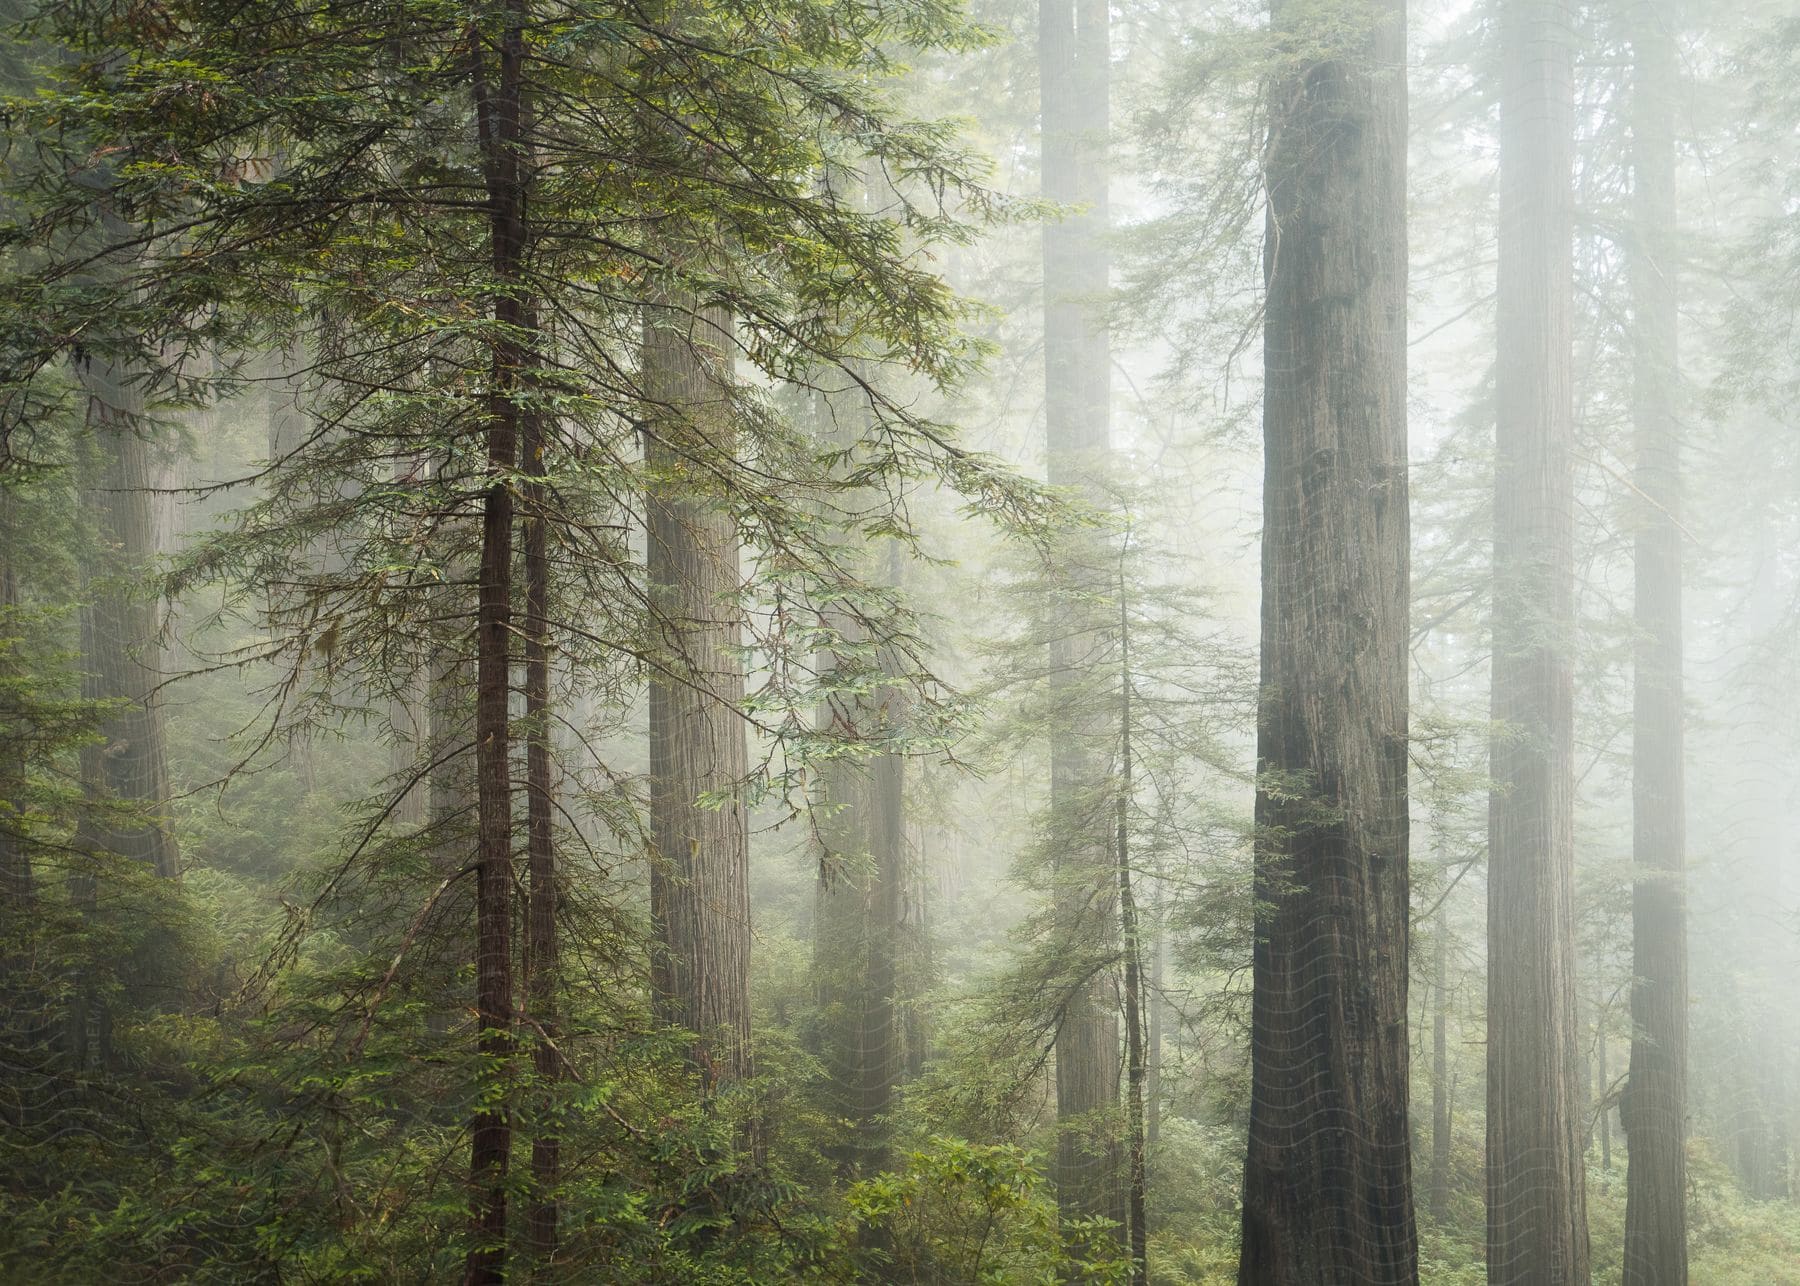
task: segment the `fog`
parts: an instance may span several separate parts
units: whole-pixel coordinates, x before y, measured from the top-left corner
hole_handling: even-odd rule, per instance
[[[17,1282],[1230,1283],[1246,1286],[1768,1286],[1800,1275],[1800,346],[1800,11],[1772,0],[1272,0],[656,3],[595,0],[0,2],[0,1268]]]

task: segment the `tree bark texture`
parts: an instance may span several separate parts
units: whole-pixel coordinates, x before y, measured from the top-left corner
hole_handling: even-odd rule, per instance
[[[1104,239],[1108,221],[1107,177],[1110,89],[1109,9],[1106,0],[1040,0],[1038,58],[1041,101],[1041,185],[1044,198],[1080,209],[1043,231],[1047,476],[1057,486],[1092,487],[1108,453],[1111,359],[1104,310],[1111,266]],[[1053,1172],[1061,1210],[1070,1217],[1104,1216],[1123,1224],[1127,1216],[1117,1126],[1120,1087],[1119,1028],[1114,979],[1096,975],[1063,1001],[1054,1048],[1059,1143]],[[1055,868],[1055,932],[1068,951],[1084,957],[1106,958],[1116,950],[1117,924],[1103,758],[1108,728],[1057,729],[1051,743],[1051,811],[1077,821]],[[1052,673],[1075,683],[1110,623],[1098,620],[1052,647]]]
[[[1688,1279],[1686,1222],[1687,1000],[1681,515],[1675,98],[1678,80],[1672,0],[1641,0],[1631,9],[1635,80],[1630,99],[1635,232],[1627,259],[1633,305],[1635,474],[1635,659],[1633,761],[1634,838],[1632,1040],[1621,1114],[1628,1141],[1624,1286],[1684,1286]]]
[[[1502,52],[1497,362],[1497,409],[1491,763],[1489,834],[1488,1114],[1487,1121],[1488,1277],[1493,1286],[1558,1286],[1588,1282],[1589,1268],[1578,1090],[1573,913],[1573,638],[1574,624],[1571,339],[1572,304],[1573,12],[1568,0],[1499,0]]]
[[[1408,1122],[1408,508],[1406,418],[1405,10],[1402,0],[1352,5],[1357,27],[1330,55],[1294,68],[1274,85],[1267,165],[1262,660],[1259,720],[1251,1102],[1239,1277],[1242,1286],[1409,1283],[1418,1281]],[[1273,30],[1316,43],[1305,22],[1316,6],[1274,0]]]
[[[739,712],[745,689],[740,655],[739,554],[734,519],[707,491],[705,458],[732,449],[729,359],[733,319],[725,311],[671,298],[649,308],[644,329],[643,377],[648,404],[646,459],[652,479],[646,499],[648,522],[647,568],[660,644],[659,672],[650,685],[650,782],[652,825],[651,909],[655,930],[653,986],[660,1017],[694,1032],[693,1058],[707,1089],[750,1071],[748,821],[740,787],[747,773],[746,731]]]

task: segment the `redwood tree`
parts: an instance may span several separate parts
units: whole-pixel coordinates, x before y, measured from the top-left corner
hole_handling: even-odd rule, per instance
[[[1041,99],[1042,196],[1074,209],[1044,231],[1044,344],[1047,477],[1053,485],[1091,487],[1108,451],[1111,355],[1103,308],[1109,280],[1107,174],[1110,80],[1109,7],[1105,0],[1040,0],[1038,61]],[[1058,1139],[1054,1173],[1060,1207],[1071,1216],[1103,1215],[1125,1222],[1116,1121],[1119,1099],[1119,1023],[1110,978],[1081,977],[1061,1005],[1054,1046]],[[1104,960],[1113,952],[1117,926],[1104,760],[1110,728],[1064,726],[1052,732],[1051,807],[1067,837],[1055,863],[1055,932],[1066,949],[1079,956]],[[1081,669],[1091,665],[1108,621],[1080,622],[1052,647],[1053,681],[1078,683]],[[1072,586],[1070,602],[1080,602],[1081,588]],[[1077,556],[1068,561],[1077,568],[1090,560]]]
[[[1571,331],[1572,308],[1573,8],[1566,0],[1500,0],[1502,59],[1497,343],[1491,793],[1489,819],[1487,1233],[1489,1282],[1539,1286],[1589,1280],[1579,1101],[1573,924],[1573,646],[1574,616]]]
[[[1628,1143],[1624,1280],[1627,1286],[1685,1286],[1687,1275],[1685,1146],[1687,1030],[1687,953],[1686,949],[1682,577],[1676,192],[1675,97],[1678,79],[1671,0],[1641,0],[1631,11],[1635,74],[1630,105],[1635,220],[1628,247],[1634,350],[1632,413],[1635,433],[1635,655],[1633,769],[1634,840],[1632,1034],[1628,1079],[1620,1102]]]
[[[740,714],[745,688],[740,648],[739,551],[735,519],[706,479],[713,453],[730,454],[733,438],[730,362],[733,323],[730,311],[698,304],[677,288],[646,309],[642,353],[647,467],[647,569],[659,649],[650,689],[651,910],[656,937],[651,973],[659,1015],[694,1032],[693,1058],[706,1088],[747,1075],[750,1068],[748,818],[740,790],[747,774],[746,729]]]
[[[1262,658],[1257,758],[1252,1086],[1239,1279],[1245,1286],[1415,1282],[1418,1274],[1407,1124],[1409,519],[1406,424],[1406,155],[1405,10],[1402,0],[1347,4],[1341,28],[1317,32],[1317,5],[1275,0],[1271,13],[1276,40],[1308,51],[1285,65],[1273,86],[1267,160]]]

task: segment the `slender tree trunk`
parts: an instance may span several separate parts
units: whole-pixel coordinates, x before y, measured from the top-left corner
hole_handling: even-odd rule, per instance
[[[1370,0],[1341,47],[1284,75],[1274,86],[1267,160],[1262,661],[1259,721],[1251,1100],[1239,1277],[1242,1286],[1317,1286],[1321,1283],[1416,1283],[1418,1274],[1408,1132],[1408,504],[1406,420],[1406,37],[1404,0]],[[1273,0],[1273,31],[1316,47],[1316,5]]]
[[[1596,1036],[1596,1055],[1599,1101],[1598,1122],[1602,1169],[1609,1174],[1612,1168],[1611,1139],[1610,1072],[1607,1031],[1603,1014]]]
[[[1165,1000],[1163,994],[1166,969],[1167,937],[1166,915],[1159,859],[1152,919],[1153,942],[1152,946],[1150,982],[1147,999],[1148,1025],[1146,1060],[1146,1158],[1156,1152],[1160,1131]]]
[[[1624,1286],[1684,1286],[1688,1279],[1686,1217],[1687,950],[1686,946],[1682,571],[1678,345],[1675,102],[1678,82],[1673,0],[1639,0],[1632,10],[1636,78],[1631,104],[1636,235],[1629,245],[1635,349],[1633,415],[1636,440],[1635,657],[1633,769],[1634,837],[1632,1043],[1621,1117],[1628,1138]]]
[[[1120,578],[1120,771],[1116,807],[1116,837],[1119,904],[1124,962],[1124,1008],[1127,1079],[1127,1228],[1133,1286],[1146,1286],[1148,1280],[1147,1241],[1147,1188],[1144,1097],[1146,1072],[1142,1004],[1142,942],[1134,892],[1131,860],[1130,821],[1133,782],[1131,634],[1125,580]]]
[[[523,468],[530,476],[525,485],[524,566],[526,600],[525,693],[527,728],[527,856],[528,896],[525,949],[528,1015],[531,1021],[534,1074],[538,1082],[537,1127],[532,1149],[532,1200],[527,1217],[527,1243],[534,1257],[545,1263],[554,1257],[558,1242],[560,1143],[556,1126],[556,1084],[561,1078],[558,1012],[558,876],[554,826],[555,796],[552,766],[550,672],[550,573],[548,537],[550,495],[544,476],[548,472],[542,415],[530,412],[524,420]]]
[[[1559,1286],[1588,1282],[1588,1245],[1577,1091],[1572,819],[1573,510],[1571,352],[1572,281],[1573,15],[1569,0],[1499,0],[1502,47],[1497,399],[1492,777],[1489,828],[1488,1138],[1488,1276],[1494,1286]]]
[[[389,729],[393,739],[390,748],[390,767],[401,797],[396,801],[391,816],[396,825],[418,828],[429,820],[429,789],[424,781],[415,779],[431,756],[430,662],[423,676],[415,670],[391,693],[388,703]],[[429,459],[422,454],[394,462],[393,483],[396,489],[428,486]]]
[[[707,1091],[750,1071],[748,824],[740,787],[747,773],[746,731],[738,711],[745,692],[740,655],[739,569],[735,522],[716,500],[694,490],[691,480],[706,475],[696,461],[733,448],[729,372],[732,319],[728,313],[677,298],[659,301],[647,312],[642,361],[648,412],[646,459],[649,468],[647,569],[664,655],[650,689],[650,789],[654,853],[651,871],[651,910],[657,939],[653,962],[653,986],[660,1017],[694,1032],[693,1059]]]
[[[502,1282],[505,1274],[509,1169],[512,1149],[514,1021],[512,934],[512,805],[510,701],[514,502],[511,474],[516,467],[522,415],[520,380],[529,358],[522,336],[530,316],[522,282],[526,246],[524,173],[522,152],[524,0],[510,0],[492,81],[486,71],[487,49],[477,49],[474,91],[480,147],[489,203],[494,273],[500,287],[494,302],[495,331],[486,435],[490,481],[483,502],[480,543],[475,710],[477,817],[476,999],[481,1096],[471,1127],[472,1234],[464,1280],[471,1286]]]
[[[24,928],[35,899],[34,873],[24,831],[25,799],[28,768],[25,739],[28,729],[24,711],[15,708],[6,696],[7,687],[25,676],[23,657],[16,651],[23,643],[16,614],[21,604],[17,559],[20,538],[15,499],[7,481],[0,484],[0,682],[0,733],[0,915],[12,917],[11,924]],[[0,975],[10,971],[12,962],[0,947]]]
[[[1447,899],[1439,905],[1436,919],[1433,968],[1432,1064],[1433,1117],[1430,1183],[1430,1208],[1433,1219],[1441,1225],[1447,1220],[1450,1186],[1451,1137],[1449,1112],[1448,1055],[1448,958],[1449,926]]]
[[[1051,483],[1092,487],[1109,447],[1110,347],[1104,314],[1111,267],[1106,249],[1110,66],[1109,7],[1106,0],[1040,0],[1039,31],[1043,196],[1083,210],[1044,229],[1044,278],[1047,471]],[[1054,1172],[1060,1208],[1069,1217],[1104,1216],[1124,1224],[1126,1215],[1115,1118],[1119,1104],[1119,1030],[1111,980],[1095,976],[1065,1002],[1054,1051],[1059,1136]],[[1092,747],[1106,743],[1105,729],[1069,728],[1056,732],[1051,748],[1051,811],[1072,822],[1077,835],[1056,858],[1055,931],[1068,950],[1085,957],[1110,957],[1117,935],[1103,769]],[[1052,670],[1073,684],[1108,623],[1098,620],[1053,648]]]

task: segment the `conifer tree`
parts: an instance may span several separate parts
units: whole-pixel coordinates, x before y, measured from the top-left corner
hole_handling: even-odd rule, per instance
[[[1500,0],[1501,129],[1496,396],[1497,411],[1493,629],[1491,796],[1489,819],[1488,1054],[1487,1174],[1490,1283],[1587,1283],[1588,1247],[1577,1091],[1573,863],[1574,478],[1572,452],[1572,172],[1574,139],[1573,10],[1561,0]]]
[[[1408,1138],[1408,513],[1406,422],[1405,6],[1395,0],[1330,6],[1331,27],[1319,30],[1320,7],[1277,0],[1271,11],[1276,48],[1295,50],[1271,86],[1267,179],[1262,666],[1257,748],[1255,924],[1249,1144],[1245,1170],[1239,1279],[1243,1286],[1309,1286],[1321,1282],[1413,1283],[1419,1279]]]

